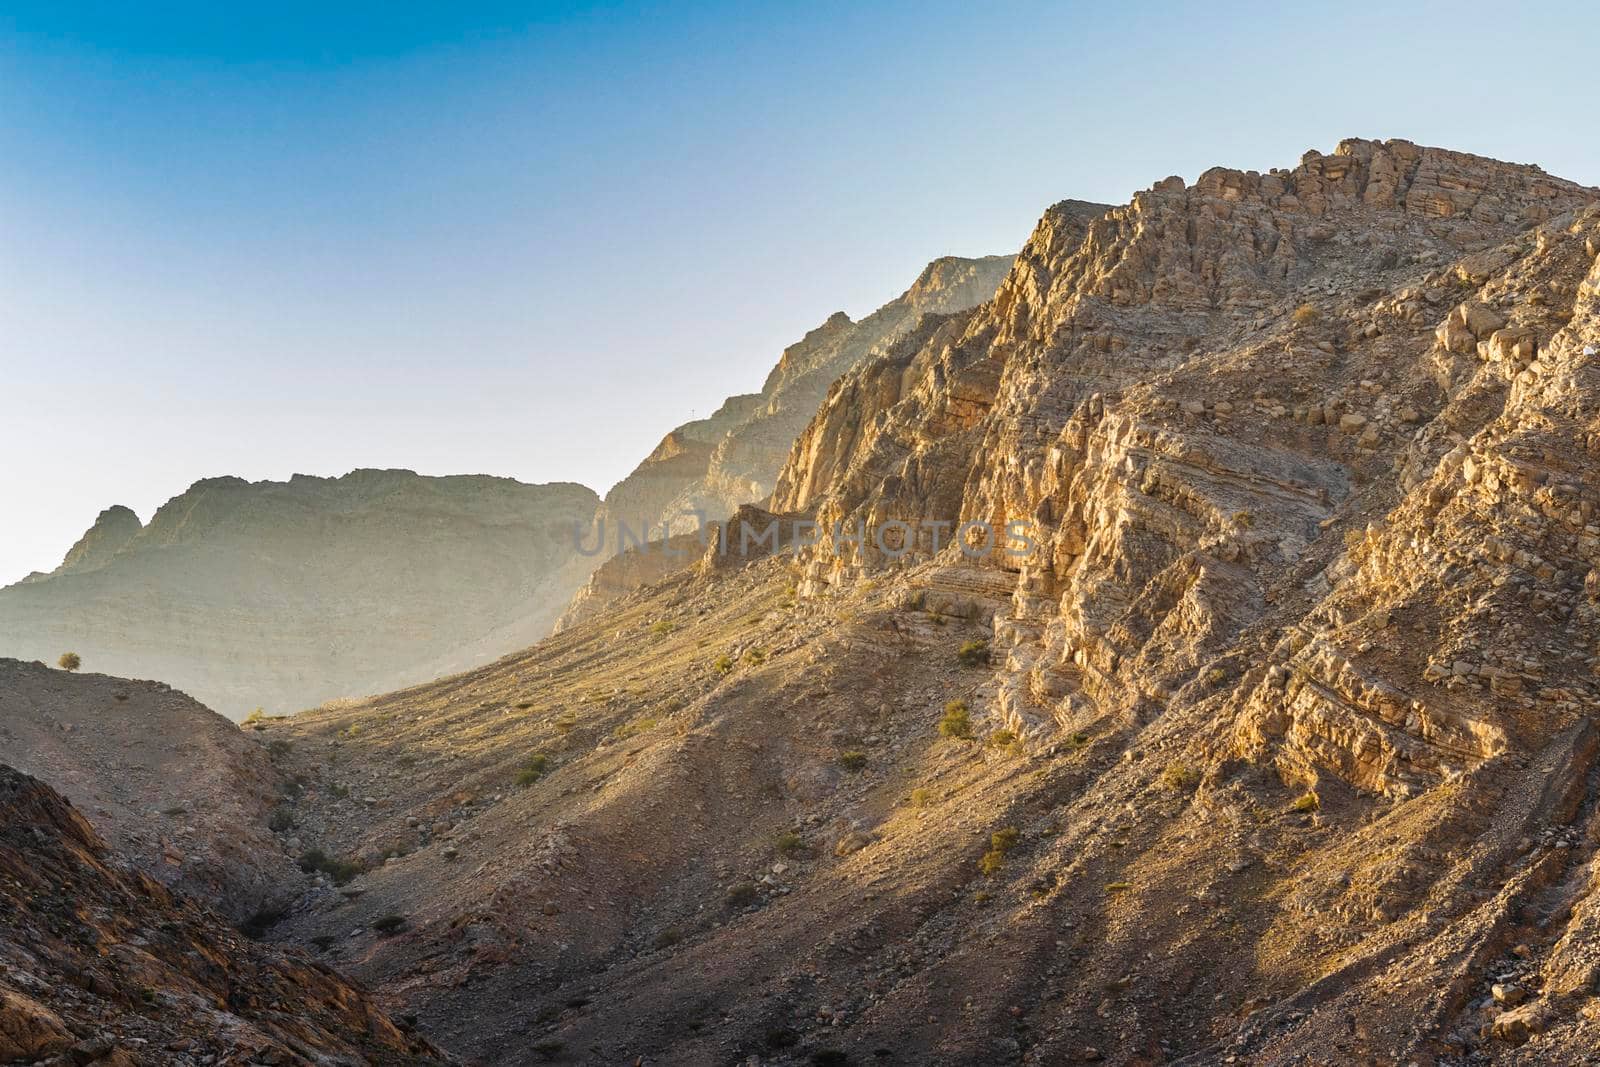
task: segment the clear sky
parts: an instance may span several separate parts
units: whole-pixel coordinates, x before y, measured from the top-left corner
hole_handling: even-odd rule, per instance
[[[1259,4],[792,3],[604,4],[75,3],[7,3],[0,25],[0,582],[52,566],[105,505],[127,503],[143,517],[199,477],[342,473],[358,465],[584,482],[604,492],[672,426],[758,384],[783,346],[839,308],[857,317],[899,293],[931,257],[1015,251],[1045,206],[1066,196],[1118,202],[1169,173],[1191,178],[1212,164],[1266,169],[1348,136],[1399,137],[1536,163],[1571,179],[1600,184],[1600,141],[1593,136],[1600,12],[1590,2]]]

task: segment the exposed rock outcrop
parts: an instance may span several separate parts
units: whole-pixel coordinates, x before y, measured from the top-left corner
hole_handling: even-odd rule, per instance
[[[741,504],[762,502],[770,493],[791,446],[839,375],[914,328],[926,316],[941,316],[976,306],[991,298],[1012,263],[1010,256],[975,258],[944,257],[929,264],[906,292],[856,323],[839,311],[784,352],[759,393],[731,397],[712,417],[675,428],[640,466],[608,493],[597,517],[596,541],[604,547],[598,560],[626,551],[648,557],[597,571],[561,617],[558,629],[594,615],[615,597],[638,586],[629,582],[655,579],[675,568],[672,555],[632,549],[630,537],[644,541],[696,531],[701,524],[726,520]]]
[[[444,1064],[445,1056],[389,1018],[363,989],[300,953],[253,943],[192,900],[177,897],[145,874],[121,865],[82,816],[49,787],[8,767],[0,766],[0,985],[0,1062],[145,1067],[231,1063]]]

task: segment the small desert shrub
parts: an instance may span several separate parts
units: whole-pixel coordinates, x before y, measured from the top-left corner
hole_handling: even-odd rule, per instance
[[[309,939],[311,944],[321,952],[325,952],[331,948],[336,942],[337,938],[331,935],[318,935]]]
[[[280,758],[289,754],[292,750],[292,743],[284,739],[274,739],[268,743],[267,747],[269,755],[274,758]]]
[[[1018,754],[1021,750],[1021,741],[1014,732],[1008,729],[997,729],[988,735],[985,741],[986,747],[1004,752],[1008,754]]]
[[[535,753],[527,759],[518,772],[516,779],[516,785],[525,788],[531,786],[541,779],[550,770],[550,759],[545,753]]]
[[[1105,888],[1107,892],[1115,893],[1125,891],[1133,887],[1132,882],[1120,881],[1108,883]]]
[[[675,928],[669,927],[658,933],[653,942],[653,947],[658,950],[669,948],[679,944],[683,939],[682,933]]]
[[[940,735],[947,738],[967,740],[972,738],[972,728],[969,708],[964,700],[958,698],[947,703],[938,727]]]
[[[806,847],[803,837],[797,833],[790,831],[779,835],[775,841],[775,848],[782,855],[793,855],[803,851]]]
[[[516,703],[515,707],[519,710],[523,710],[525,711],[531,709],[535,706],[535,702],[531,700],[524,700]]]
[[[1296,798],[1291,805],[1291,810],[1296,812],[1305,813],[1316,811],[1320,808],[1320,797],[1313,791],[1309,791]]]
[[[842,753],[838,758],[838,763],[844,769],[852,771],[859,771],[866,767],[868,761],[866,753],[858,750],[853,750]]]
[[[242,720],[241,726],[252,726],[262,721],[265,717],[264,707],[257,707]]]
[[[1248,510],[1238,510],[1232,517],[1235,524],[1242,528],[1251,528],[1254,524],[1254,515]]]
[[[360,724],[352,724],[343,731],[343,736],[349,739],[355,739],[362,735],[363,729]]]
[[[732,886],[728,891],[725,898],[727,905],[734,908],[742,908],[751,905],[758,899],[759,893],[757,886],[753,883],[743,882]]]
[[[70,672],[77,671],[81,666],[81,657],[75,652],[67,652],[62,654],[58,661],[58,666],[62,669]]]
[[[666,619],[661,619],[652,625],[651,629],[651,633],[657,636],[665,636],[671,634],[676,628],[675,624],[670,620]]]
[[[336,783],[330,786],[330,794],[336,799],[348,799],[351,794],[351,790],[347,785]]]
[[[753,666],[759,665],[765,662],[767,657],[767,653],[764,649],[757,648],[749,650],[744,657],[746,663]]]
[[[1309,325],[1317,321],[1319,317],[1319,313],[1315,306],[1308,303],[1299,306],[1294,310],[1291,317],[1294,323],[1301,326]]]
[[[615,728],[612,736],[617,740],[625,740],[656,728],[659,724],[659,720],[652,717],[643,717],[631,721]]]
[[[292,810],[287,805],[277,805],[269,815],[268,823],[269,829],[275,833],[285,833],[294,829],[296,825]]]
[[[1227,678],[1227,672],[1219,667],[1208,669],[1204,677],[1206,684],[1214,688],[1223,684]]]
[[[786,1028],[776,1028],[767,1032],[764,1036],[763,1043],[769,1050],[775,1051],[792,1047],[800,1042],[800,1036],[796,1031]]]
[[[909,805],[915,808],[926,808],[934,801],[933,791],[925,787],[916,787],[909,793]]]
[[[330,877],[336,885],[343,885],[362,873],[364,869],[359,862],[350,861],[329,857],[321,848],[313,848],[303,853],[299,858],[299,867],[308,873],[320,872]]]
[[[986,876],[992,876],[1000,870],[1009,851],[1020,839],[1020,831],[1014,827],[1006,827],[991,834],[991,848],[979,859],[979,872]]]
[[[1090,744],[1091,740],[1088,734],[1080,731],[1072,733],[1068,738],[1068,742],[1071,747],[1075,749],[1086,747]]]
[[[987,663],[989,658],[989,645],[987,641],[976,639],[972,639],[965,642],[957,652],[957,660],[961,665],[970,667],[983,665]]]
[[[577,727],[577,718],[575,714],[567,712],[556,719],[553,724],[558,733],[564,736]]]
[[[532,1046],[533,1050],[546,1060],[554,1060],[565,1048],[565,1043],[556,1039],[544,1039],[537,1042]]]
[[[406,928],[408,922],[405,916],[397,914],[388,914],[373,922],[372,927],[375,931],[387,935],[391,935],[399,932]]]
[[[713,666],[719,675],[725,676],[731,673],[734,668],[734,661],[729,655],[724,654],[715,661]]]
[[[1176,792],[1194,786],[1199,780],[1199,773],[1193,768],[1181,762],[1174,762],[1168,764],[1163,770],[1159,780],[1160,784],[1164,789]]]

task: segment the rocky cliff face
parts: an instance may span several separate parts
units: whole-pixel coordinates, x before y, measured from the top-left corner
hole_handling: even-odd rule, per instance
[[[784,352],[759,393],[731,397],[712,417],[675,428],[637,469],[609,491],[597,516],[596,563],[629,548],[619,524],[643,541],[696,531],[699,523],[726,520],[742,503],[762,501],[771,493],[777,474],[795,440],[838,375],[914,328],[924,316],[940,316],[971,308],[991,298],[1012,263],[1009,256],[973,258],[944,257],[929,264],[907,291],[857,323],[839,311]],[[657,578],[680,566],[668,555],[646,551],[630,562],[596,574],[562,617],[561,627],[592,616],[617,595],[639,586],[633,579]]]
[[[331,698],[369,693],[459,670],[525,645],[545,632],[586,572],[572,532],[589,521],[598,502],[590,490],[574,485],[533,486],[489,477],[424,478],[406,471],[358,471],[335,480],[299,476],[286,483],[252,483],[230,478],[204,480],[163,506],[143,529],[125,507],[107,510],[55,572],[0,590],[0,653],[53,663],[64,650],[78,651],[88,668],[133,677],[161,678],[236,719],[261,706],[271,713],[289,713]]]
[[[0,1062],[127,1067],[229,1063],[309,1063],[442,1064],[448,1061],[431,1046],[390,1019],[366,992],[298,951],[288,952],[249,941],[202,906],[173,894],[149,877],[121,864],[81,815],[48,786],[0,765],[0,985]]]
[[[784,526],[864,527],[867,537],[784,554],[721,554],[717,547],[522,655],[434,686],[281,724],[306,779],[304,825],[346,854],[406,845],[407,857],[373,872],[357,911],[403,908],[417,920],[406,938],[350,946],[351,967],[407,998],[431,1024],[491,1062],[518,1063],[537,1039],[606,1060],[975,1063],[1577,1063],[1600,1041],[1600,741],[1592,712],[1600,698],[1600,478],[1600,193],[1528,168],[1399,142],[1351,141],[1268,175],[1215,169],[1191,184],[1169,178],[1117,209],[1065,202],[1049,210],[991,302],[919,323],[841,375],[790,452],[769,504]],[[344,820],[315,775],[331,749],[383,785],[369,825]],[[330,890],[289,921],[287,937],[325,935],[349,923]],[[393,751],[430,753],[414,774],[385,776]],[[914,540],[873,542],[891,522]]]

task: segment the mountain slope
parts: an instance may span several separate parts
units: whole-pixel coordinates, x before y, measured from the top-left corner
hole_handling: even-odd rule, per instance
[[[426,478],[404,471],[357,471],[336,480],[297,476],[286,483],[204,480],[163,506],[143,529],[128,509],[107,510],[57,571],[0,590],[0,654],[53,663],[64,650],[78,651],[90,668],[124,676],[161,678],[235,719],[258,707],[286,714],[331,698],[377,692],[482,662],[541,637],[585,574],[573,531],[589,521],[598,502],[590,490],[571,484],[535,486],[489,477]]]
[[[795,440],[839,375],[916,326],[924,316],[941,316],[965,310],[990,299],[1011,265],[1010,256],[974,258],[943,257],[930,263],[904,293],[856,323],[839,311],[784,352],[758,393],[731,397],[709,418],[677,427],[631,474],[608,491],[589,545],[598,564],[628,551],[629,559],[598,569],[561,618],[562,627],[593,615],[613,598],[680,567],[683,561],[652,550],[628,550],[633,541],[660,540],[664,529],[674,535],[697,532],[700,523],[723,521],[742,504],[762,501],[770,494],[779,470]]]
[[[418,1011],[428,1029],[493,1063],[523,1063],[537,1042],[576,1061],[977,1063],[1578,1063],[1600,1040],[1600,905],[1596,649],[1600,484],[1590,457],[1600,436],[1600,193],[1518,166],[1397,142],[1352,141],[1269,175],[1221,170],[1160,184],[1121,209],[1051,208],[992,302],[918,327],[843,376],[792,451],[771,500],[785,521],[1026,524],[1033,549],[921,542],[902,558],[868,540],[779,555],[708,554],[528,651],[453,679],[268,726],[306,786],[295,816],[332,854],[400,854],[364,876],[353,904],[326,889],[278,929],[290,939],[329,935],[386,911],[408,916],[402,936],[349,939],[338,959]],[[370,806],[337,799],[350,779],[370,784]]]
[[[0,765],[0,987],[0,1063],[100,1064],[115,1067],[228,1063],[311,1063],[444,1064],[445,1056],[388,1018],[366,992],[305,956],[249,941],[204,909],[119,863],[79,813],[44,784]]]
[[[161,883],[205,902],[237,923],[281,910],[293,903],[305,880],[269,823],[290,783],[275,769],[265,746],[218,714],[163,684],[52,670],[38,664],[0,659],[0,762],[40,779],[70,799],[117,851]]]

